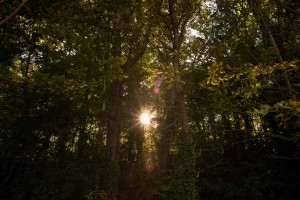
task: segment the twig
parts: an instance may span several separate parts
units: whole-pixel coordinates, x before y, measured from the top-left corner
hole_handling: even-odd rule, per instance
[[[7,21],[16,15],[16,14],[24,5],[28,0],[23,0],[21,4],[8,16],[0,22],[0,27],[2,25]],[[3,2],[2,0],[1,3]]]

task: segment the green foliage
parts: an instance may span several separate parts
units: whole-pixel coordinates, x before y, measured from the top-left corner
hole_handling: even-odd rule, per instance
[[[208,72],[209,76],[206,81],[199,84],[203,87],[213,91],[215,99],[219,100],[217,104],[218,107],[223,107],[222,103],[228,106],[231,101],[234,105],[230,105],[232,108],[235,105],[247,105],[249,108],[262,107],[260,111],[256,110],[258,114],[267,114],[270,109],[269,106],[261,105],[261,102],[257,100],[267,93],[265,92],[274,90],[274,85],[281,81],[278,77],[278,73],[281,73],[283,70],[288,71],[291,77],[295,77],[299,74],[296,62],[287,62],[280,64],[276,64],[272,66],[253,66],[248,64],[239,68],[234,68],[222,63],[213,63]],[[277,103],[273,101],[271,102],[274,111],[278,111],[278,109],[288,109],[297,111],[298,104],[297,101],[289,99],[283,100],[289,97],[278,98]],[[296,89],[298,84],[293,84],[292,87]]]
[[[124,1],[41,0],[27,2],[19,12],[0,27],[0,199],[118,199],[188,199],[259,199],[299,199],[299,120],[300,116],[299,87],[300,74],[299,13],[300,5],[298,1],[206,1]],[[120,159],[124,168],[120,168],[120,163],[107,157],[108,121],[118,120],[122,131]],[[142,131],[131,134],[131,130],[139,125],[136,119],[140,109],[149,106],[157,115],[154,120],[155,128],[146,132],[144,138],[136,136]],[[149,141],[149,134],[156,141],[161,141],[165,133],[170,134],[166,138],[172,151],[167,157],[167,168],[162,171],[157,163],[159,147]],[[0,1],[0,21],[12,12],[22,1]],[[189,133],[177,133],[181,128],[180,109],[187,105]],[[152,95],[153,79],[162,78],[163,84],[160,95]],[[112,100],[115,82],[120,84],[116,109]],[[140,168],[142,162],[152,164],[135,172],[137,162]],[[133,157],[139,153],[137,145],[144,148],[144,156]],[[185,86],[184,90],[175,91],[173,85]],[[116,113],[120,114],[118,119],[108,117]],[[134,154],[129,163],[129,151]],[[130,166],[129,174],[125,169],[126,164]],[[120,180],[125,186],[119,188]]]
[[[127,61],[128,60],[124,57],[114,57],[110,58],[103,63],[103,65],[108,66],[108,69],[106,73],[107,79],[108,80],[112,82],[112,81],[117,80],[122,80],[126,78],[125,74],[124,73],[123,66]]]
[[[195,160],[196,162],[196,155],[194,151],[194,146],[191,137],[186,133],[182,133],[178,135],[177,141],[178,151],[177,152],[174,165],[175,167],[173,176],[171,180],[170,187],[165,199],[176,200],[184,199],[189,200],[196,200],[198,195],[197,194],[197,189],[195,185],[196,179],[196,171],[195,169],[196,165]]]
[[[105,177],[104,176],[105,183],[105,187],[108,191],[109,195],[113,197],[114,198],[116,198],[115,194],[117,194],[118,189],[119,185],[120,171],[120,167],[118,163],[113,161],[109,162],[107,167],[104,168],[104,170],[105,170],[103,174]]]

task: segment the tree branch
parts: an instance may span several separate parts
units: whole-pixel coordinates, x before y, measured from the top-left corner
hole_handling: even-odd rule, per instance
[[[294,10],[294,9],[286,5],[279,0],[274,0],[277,5],[282,7],[283,8],[297,16],[300,14],[298,10]]]
[[[0,27],[2,25],[7,21],[16,15],[16,14],[25,4],[28,0],[23,0],[22,2],[13,12],[0,22]],[[3,3],[3,1],[0,2]]]
[[[263,22],[272,45],[275,50],[277,57],[280,63],[283,64],[284,62],[279,49],[271,31],[270,27],[268,25],[265,20],[267,19],[269,23],[271,21],[266,17],[262,11],[261,15]],[[288,91],[291,96],[292,100],[296,100],[296,97],[291,85],[287,72],[285,69],[282,69],[285,82],[286,82]]]

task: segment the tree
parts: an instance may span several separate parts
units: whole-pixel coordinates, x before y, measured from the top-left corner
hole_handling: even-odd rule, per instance
[[[157,9],[157,18],[159,26],[157,34],[162,34],[162,38],[157,36],[158,40],[157,44],[160,51],[160,46],[164,47],[160,52],[163,60],[166,65],[171,65],[170,71],[167,73],[171,73],[171,77],[169,88],[166,92],[166,108],[165,123],[163,127],[164,131],[160,141],[160,169],[168,169],[170,146],[172,142],[172,138],[177,137],[181,142],[177,143],[178,153],[178,157],[183,156],[182,160],[178,160],[178,165],[182,162],[183,166],[179,167],[175,167],[175,175],[173,183],[171,185],[171,191],[177,191],[179,192],[168,195],[168,198],[173,199],[179,198],[194,199],[196,198],[195,178],[194,170],[194,163],[193,146],[188,127],[188,117],[184,94],[183,83],[181,76],[184,66],[182,66],[183,48],[189,23],[193,20],[194,15],[197,10],[199,5],[199,1],[177,1],[172,0],[168,1],[155,1],[155,5]]]
[[[287,0],[257,1],[226,0],[208,1],[175,0],[161,1],[102,0],[26,1],[0,1],[0,192],[0,197],[6,199],[195,199],[199,196],[203,199],[299,199],[298,183],[299,153],[299,49],[299,2]],[[139,122],[140,113],[146,110],[152,115],[152,122],[146,127]]]

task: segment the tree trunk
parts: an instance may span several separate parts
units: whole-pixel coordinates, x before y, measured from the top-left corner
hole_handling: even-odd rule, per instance
[[[170,150],[170,145],[174,130],[175,130],[175,114],[174,110],[175,104],[175,88],[173,87],[167,91],[167,99],[168,97],[166,104],[167,104],[166,113],[166,117],[163,127],[162,125],[163,132],[162,130],[161,137],[159,147],[159,166],[161,170],[166,170],[168,167],[169,158]]]
[[[175,95],[169,98],[174,102],[169,112],[174,119],[171,121],[167,121],[167,127],[172,127],[169,131],[174,135],[177,131],[175,143],[178,149],[175,156],[175,165],[181,167],[175,167],[173,180],[170,187],[173,194],[170,194],[169,199],[187,199],[191,200],[196,199],[195,172],[195,156],[194,147],[191,135],[189,132],[187,107],[184,94],[184,86],[181,80],[180,68],[180,60],[182,52],[182,46],[188,21],[191,19],[188,11],[184,9],[182,10],[179,9],[179,3],[175,0],[169,0],[168,3],[169,7],[168,7],[170,23],[169,31],[170,31],[172,47],[172,65],[174,69],[174,82],[170,92]],[[180,13],[181,17],[177,15]],[[185,3],[191,3],[190,1]]]
[[[262,38],[265,45],[265,48],[273,47],[274,50],[277,58],[278,62],[283,64],[284,62],[283,58],[282,58],[280,50],[277,43],[274,38],[271,28],[271,21],[266,15],[262,9],[261,2],[257,0],[247,0],[248,4],[259,26],[262,33]],[[282,75],[286,85],[287,89],[288,92],[292,100],[296,100],[295,92],[293,91],[287,71],[284,69],[282,69]]]
[[[121,115],[120,117],[121,111],[121,103],[122,85],[121,81],[117,80],[112,84],[110,98],[109,100],[110,102],[109,116],[108,117],[107,138],[107,146],[109,154],[113,162],[114,161],[119,161],[120,153],[120,146],[121,126]]]
[[[109,99],[110,107],[108,112],[108,116],[107,139],[107,144],[108,152],[113,162],[114,161],[119,161],[120,153],[120,147],[121,125],[121,109],[122,103],[121,99],[122,95],[122,82],[118,79],[113,81],[111,86]],[[122,52],[121,29],[120,25],[121,21],[120,5],[116,5],[114,12],[115,17],[113,20],[113,25],[112,32],[113,38],[113,43],[111,51],[111,56],[116,57],[121,57]]]
[[[84,98],[82,102],[80,121],[79,137],[78,142],[78,155],[81,156],[84,151],[86,145],[87,139],[86,126],[87,122],[88,110],[88,102],[89,90],[87,89],[85,89],[84,96]]]

